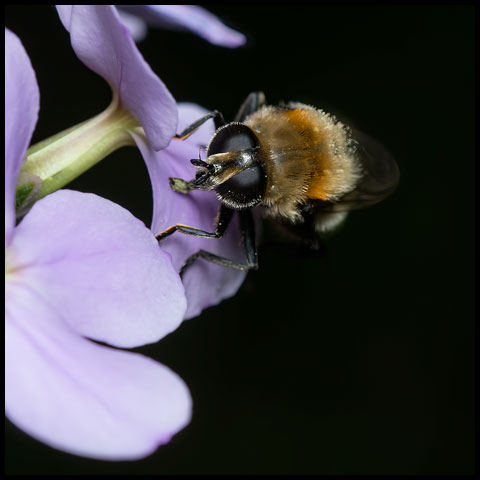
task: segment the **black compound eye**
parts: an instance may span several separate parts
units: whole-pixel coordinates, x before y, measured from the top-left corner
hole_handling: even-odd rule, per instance
[[[238,123],[231,123],[220,129],[216,132],[209,145],[207,151],[207,156],[214,154],[241,150],[253,148],[259,145],[257,137],[251,129],[245,125]]]
[[[216,192],[219,199],[222,203],[231,208],[239,210],[244,209],[251,208],[259,203],[262,199],[265,193],[266,187],[266,177],[264,171],[260,164],[246,169],[233,176],[216,188]]]

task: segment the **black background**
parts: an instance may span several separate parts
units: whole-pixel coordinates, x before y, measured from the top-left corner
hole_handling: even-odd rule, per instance
[[[193,101],[231,118],[248,92],[262,89],[271,104],[283,99],[301,101],[339,115],[381,141],[392,151],[400,166],[401,180],[395,195],[379,205],[350,214],[343,229],[329,239],[327,255],[319,258],[297,258],[275,248],[260,252],[260,271],[250,273],[238,294],[189,321],[158,344],[137,349],[174,369],[190,387],[195,404],[192,423],[153,455],[141,461],[113,463],[85,459],[58,452],[34,440],[6,422],[6,473],[60,473],[163,474],[167,473],[468,474],[474,471],[474,18],[474,6],[373,7],[247,4],[207,7],[227,23],[250,36],[248,46],[235,50],[213,46],[191,34],[154,29],[138,47],[178,101]],[[37,74],[41,95],[41,108],[34,143],[96,114],[109,104],[110,94],[106,83],[77,60],[53,7],[10,6],[6,10],[6,25],[22,39]],[[148,224],[151,217],[151,190],[143,159],[133,147],[117,151],[68,187],[91,191],[118,202]]]

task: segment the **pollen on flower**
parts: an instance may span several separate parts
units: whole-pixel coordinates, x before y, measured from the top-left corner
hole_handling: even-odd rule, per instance
[[[5,279],[7,279],[7,274],[11,274],[12,273],[16,270],[18,270],[18,266],[16,266],[13,258],[12,257],[12,249],[6,247],[5,250]]]
[[[16,252],[11,246],[5,246],[5,280],[7,280],[7,274],[10,281],[13,279],[13,275],[18,273],[22,271],[22,270],[25,265],[22,265]]]

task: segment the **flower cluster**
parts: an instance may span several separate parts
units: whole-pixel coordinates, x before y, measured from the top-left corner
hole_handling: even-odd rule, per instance
[[[188,162],[213,133],[207,125],[185,142],[170,142],[174,134],[206,112],[194,104],[177,105],[171,93],[140,55],[129,28],[145,33],[144,22],[169,28],[189,30],[216,44],[233,47],[244,43],[244,36],[229,29],[206,10],[192,6],[130,6],[127,17],[112,5],[82,6],[56,6],[61,22],[69,33],[73,50],[83,63],[106,80],[114,92],[111,105],[99,115],[29,148],[39,111],[39,92],[34,70],[19,38],[5,28],[5,347],[5,407],[8,418],[27,433],[56,448],[79,455],[108,460],[140,458],[150,453],[190,422],[191,400],[187,386],[173,371],[149,358],[123,350],[158,341],[178,327],[186,319],[236,293],[246,274],[203,262],[196,262],[181,281],[177,270],[189,255],[200,248],[204,240],[180,235],[167,238],[160,249],[154,235],[174,223],[186,223],[210,230],[217,209],[215,197],[200,191],[186,198],[169,190],[168,176],[192,177],[192,167]],[[150,229],[120,206],[94,194],[59,189],[114,150],[126,144],[137,145],[146,161],[153,188],[154,214]],[[226,257],[236,248],[238,231],[234,228],[227,237],[209,248]]]

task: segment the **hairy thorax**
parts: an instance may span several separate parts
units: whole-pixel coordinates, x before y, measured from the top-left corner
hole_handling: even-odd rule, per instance
[[[303,104],[291,103],[286,107],[265,106],[247,118],[244,123],[254,131],[260,141],[262,154],[261,159],[267,175],[266,192],[262,202],[270,216],[284,218],[298,223],[302,218],[299,207],[310,199],[316,199],[334,202],[353,189],[361,175],[361,168],[356,156],[356,142],[351,138],[349,130],[332,116],[320,110]]]

